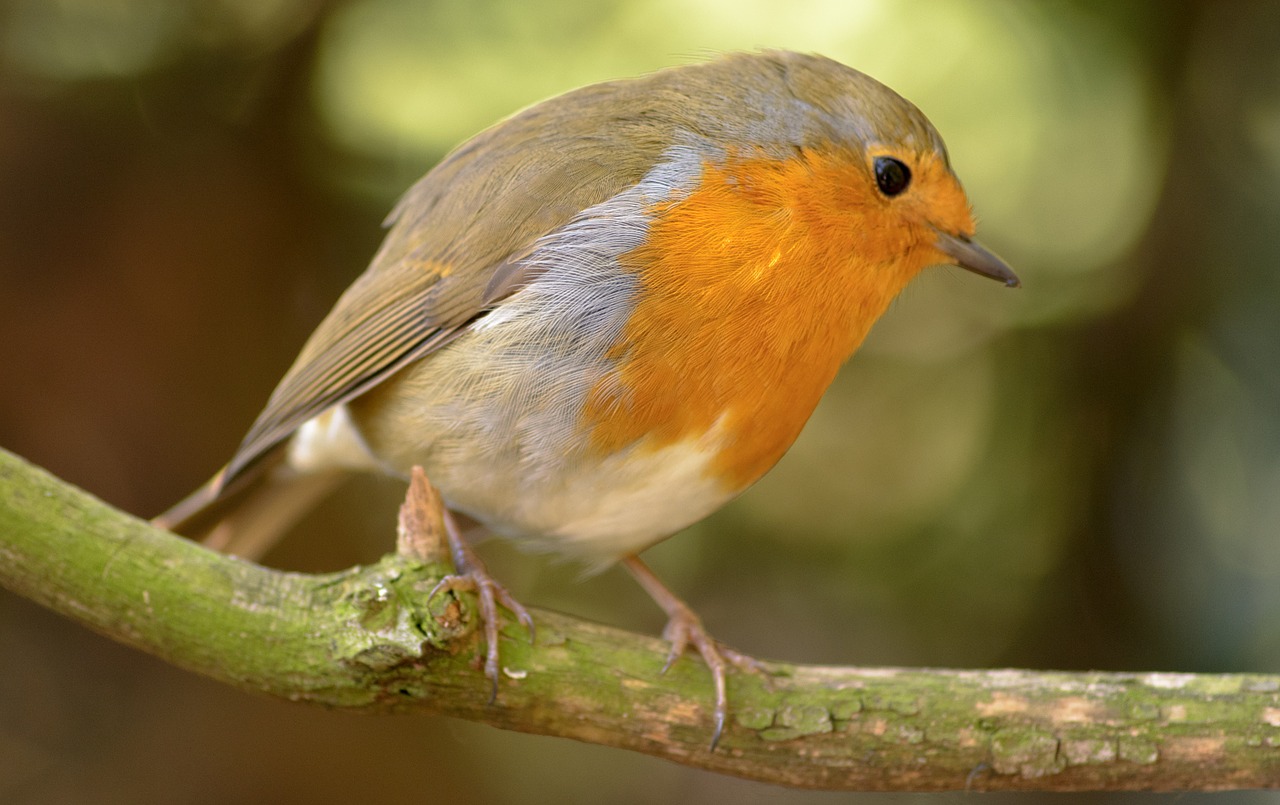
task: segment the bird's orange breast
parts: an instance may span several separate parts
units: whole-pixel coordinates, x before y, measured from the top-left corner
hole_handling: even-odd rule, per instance
[[[679,199],[655,205],[646,242],[619,259],[622,269],[637,274],[639,289],[636,307],[608,356],[616,362],[616,373],[597,384],[589,393],[582,420],[594,449],[604,454],[630,446],[651,449],[699,437],[718,425],[726,437],[710,468],[731,488],[743,488],[763,475],[791,445],[832,379],[894,297],[923,264],[910,256],[912,245],[902,227],[893,227],[885,200],[874,193],[858,154],[805,150],[786,160],[755,154],[733,156],[723,164],[704,163],[698,186]]]

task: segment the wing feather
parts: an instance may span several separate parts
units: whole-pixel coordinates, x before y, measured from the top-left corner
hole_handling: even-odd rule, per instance
[[[407,192],[388,219],[391,230],[367,271],[346,291],[308,341],[219,478],[216,486],[222,490],[310,419],[369,390],[400,369],[442,347],[505,296],[515,292],[536,274],[522,264],[540,238],[571,222],[576,216],[639,181],[674,140],[675,120],[655,120],[649,94],[635,81],[588,87],[523,111],[463,144]]]

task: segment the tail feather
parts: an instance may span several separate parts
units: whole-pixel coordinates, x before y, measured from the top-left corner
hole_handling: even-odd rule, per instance
[[[210,548],[255,561],[267,553],[299,519],[352,474],[345,470],[299,473],[277,457],[268,457],[234,479],[232,483],[223,485],[223,471],[151,522],[154,526],[200,540]]]

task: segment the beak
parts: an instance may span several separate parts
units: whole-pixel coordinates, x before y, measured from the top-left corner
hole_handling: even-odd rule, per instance
[[[977,242],[965,237],[936,230],[938,235],[934,246],[958,266],[980,275],[1003,282],[1008,287],[1020,287],[1020,281],[1011,268],[1000,258]]]

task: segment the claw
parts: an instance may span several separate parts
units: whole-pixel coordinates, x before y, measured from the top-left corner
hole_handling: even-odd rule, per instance
[[[528,631],[531,645],[535,638],[534,622],[529,612],[500,584],[490,576],[482,562],[466,543],[454,518],[448,510],[441,506],[440,511],[446,537],[456,572],[441,579],[427,595],[428,605],[439,595],[446,592],[473,592],[477,596],[480,618],[486,643],[484,674],[492,682],[491,704],[496,700],[499,677],[499,637],[501,622],[498,610],[499,605],[511,612]],[[415,467],[413,482],[426,484],[425,476]],[[404,539],[411,543],[413,534]],[[402,530],[407,521],[402,519]]]
[[[696,614],[661,582],[635,555],[623,558],[623,564],[670,618],[662,634],[671,646],[661,672],[665,673],[690,646],[696,649],[710,670],[715,688],[714,727],[709,749],[714,751],[723,733],[728,714],[727,687],[727,672],[730,665],[746,671],[758,672],[764,670],[762,664],[752,658],[721,645],[710,636]]]

